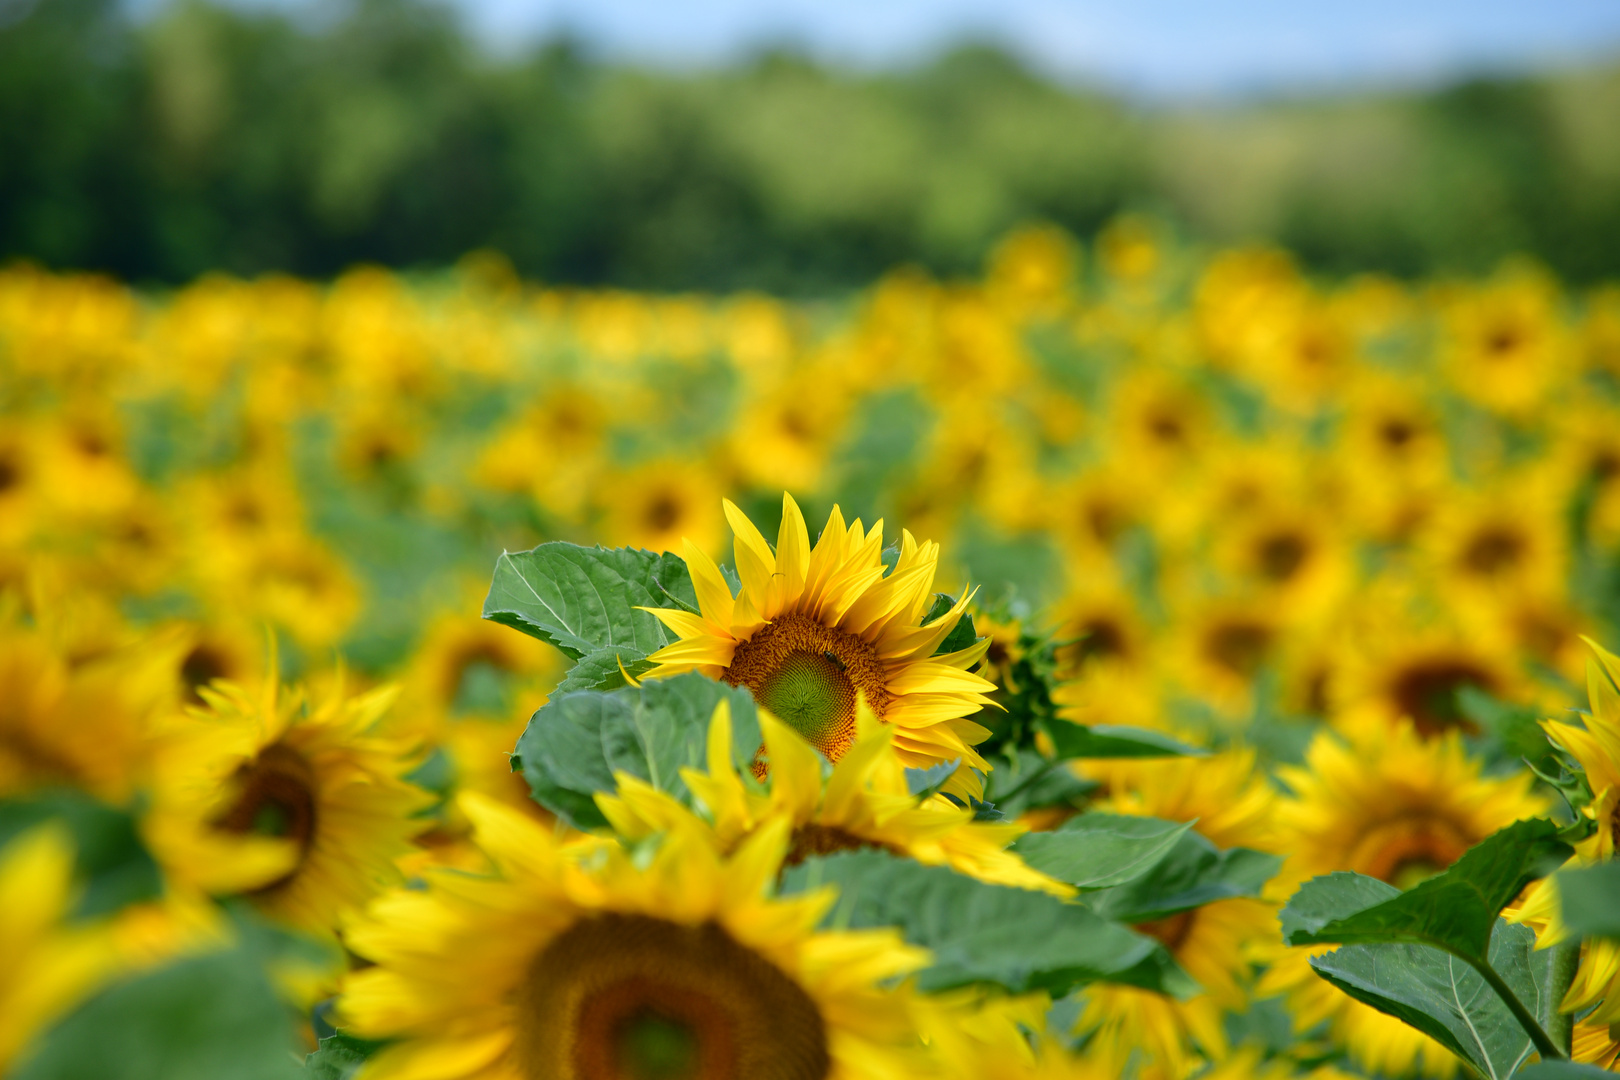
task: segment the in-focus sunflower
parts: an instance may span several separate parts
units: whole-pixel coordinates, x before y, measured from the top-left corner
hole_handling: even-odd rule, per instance
[[[747,784],[731,763],[732,725],[729,703],[722,701],[711,719],[708,737],[708,773],[684,769],[681,776],[711,814],[714,837],[722,851],[729,851],[768,822],[783,816],[793,825],[785,865],[796,865],[809,856],[866,848],[889,850],[928,865],[948,865],[960,873],[993,883],[1069,896],[1073,889],[1029,867],[1006,847],[1025,830],[1019,825],[973,821],[974,814],[937,795],[921,804],[908,788],[901,763],[891,747],[897,730],[876,720],[868,708],[858,710],[858,738],[823,782],[821,759],[802,736],[761,709],[759,717],[769,764],[769,792],[761,792]],[[618,794],[596,798],[618,835],[636,841],[666,830],[689,813],[673,797],[622,771],[616,775]]]
[[[1514,821],[1546,813],[1548,803],[1532,791],[1533,777],[1526,774],[1497,778],[1482,777],[1480,763],[1467,757],[1457,731],[1426,741],[1408,723],[1386,728],[1368,727],[1352,735],[1348,744],[1329,733],[1319,734],[1308,750],[1304,767],[1283,767],[1277,772],[1294,794],[1282,802],[1278,816],[1291,856],[1278,883],[1282,892],[1313,876],[1349,869],[1406,889],[1445,869],[1471,846]],[[1312,972],[1307,959],[1331,948],[1276,948],[1272,966],[1260,983],[1261,994],[1285,994],[1300,1031],[1330,1020],[1335,1036],[1365,1068],[1393,1075],[1418,1069],[1430,1076],[1451,1076],[1457,1071],[1457,1060],[1439,1044],[1406,1025],[1340,993]]]
[[[655,608],[652,612],[682,639],[652,654],[655,676],[695,670],[734,686],[746,685],[762,705],[835,763],[856,740],[856,701],[863,697],[878,718],[895,728],[894,746],[906,766],[925,767],[955,759],[964,763],[950,783],[954,791],[979,797],[987,764],[971,747],[989,732],[965,716],[988,704],[995,685],[969,671],[983,658],[986,641],[940,657],[933,654],[955,627],[972,594],[968,593],[949,611],[925,625],[939,556],[937,543],[919,543],[906,531],[892,571],[882,561],[882,521],[865,531],[859,519],[847,527],[836,505],[813,551],[804,520],[792,497],[784,494],[783,516],[775,552],[745,515],[727,499],[723,507],[735,535],[735,557],[742,590],[734,597],[715,563],[694,544],[686,543],[686,558],[702,613]]]
[[[788,845],[788,822],[781,818],[752,834],[730,858],[722,858],[694,818],[674,828],[639,859],[614,842],[590,840],[564,845],[552,831],[513,810],[471,794],[462,800],[496,872],[490,876],[431,871],[424,889],[400,890],[381,898],[347,936],[350,947],[376,965],[349,975],[338,1008],[341,1023],[358,1036],[397,1040],[363,1066],[363,1079],[626,1080],[673,1077],[845,1080],[913,1075],[917,1043],[906,988],[884,985],[928,962],[926,952],[903,945],[895,931],[818,932],[815,928],[835,898],[829,889],[778,900],[767,894]]]
[[[211,893],[246,893],[263,911],[311,932],[328,932],[397,875],[393,860],[410,850],[410,837],[423,827],[412,816],[428,804],[426,793],[401,778],[417,762],[406,747],[375,734],[376,722],[396,694],[391,686],[350,697],[339,677],[321,698],[310,701],[302,690],[280,687],[273,656],[266,677],[253,689],[222,681],[198,690],[206,705],[171,718],[157,733],[154,804],[145,825],[146,838],[173,879]]]

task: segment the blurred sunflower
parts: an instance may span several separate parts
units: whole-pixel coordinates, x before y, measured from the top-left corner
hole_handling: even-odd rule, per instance
[[[1560,592],[1567,573],[1565,525],[1559,512],[1558,492],[1544,469],[1535,473],[1501,478],[1502,486],[1483,492],[1455,493],[1440,503],[1420,534],[1419,543],[1426,557],[1426,573],[1451,592],[1456,604],[1485,599],[1555,596]]]
[[[1230,1049],[1221,1017],[1227,1009],[1241,1010],[1247,1002],[1251,960],[1257,943],[1274,936],[1275,908],[1260,900],[1240,898],[1214,902],[1134,927],[1159,940],[1205,992],[1186,1002],[1126,986],[1100,985],[1089,988],[1079,1026],[1096,1032],[1090,1052],[1111,1063],[1117,1076],[1135,1052],[1149,1057],[1141,1075],[1177,1080],[1189,1074],[1201,1057],[1219,1061]],[[1274,824],[1276,793],[1257,770],[1255,753],[1238,749],[1208,758],[1181,758],[1152,761],[1087,762],[1077,771],[1103,782],[1107,796],[1096,804],[1099,810],[1193,822],[1194,829],[1218,846],[1276,850],[1279,841]]]
[[[160,637],[84,659],[76,659],[47,628],[25,624],[0,594],[0,795],[64,784],[77,787],[115,803],[130,797],[147,761],[146,724],[172,697],[175,642]]]
[[[747,517],[728,499],[723,508],[735,534],[735,557],[742,588],[735,598],[713,561],[689,541],[685,553],[702,613],[671,609],[652,611],[682,639],[652,654],[655,676],[695,670],[733,685],[747,685],[761,703],[835,763],[856,740],[856,702],[862,696],[880,719],[896,728],[893,744],[906,766],[924,767],[955,759],[964,762],[949,784],[953,791],[978,797],[983,791],[977,770],[988,771],[988,764],[971,747],[989,732],[965,717],[987,704],[996,686],[969,671],[984,657],[986,641],[937,658],[933,653],[955,627],[971,596],[968,592],[951,610],[924,626],[939,556],[937,543],[920,544],[905,531],[893,570],[883,563],[881,522],[864,531],[858,519],[847,528],[836,505],[813,551],[803,517],[791,496],[784,495],[782,520],[775,552]]]
[[[669,459],[639,465],[611,481],[601,494],[606,497],[603,533],[626,545],[657,551],[671,550],[688,539],[707,554],[716,550],[722,537],[710,510],[719,495],[719,485],[703,464],[687,460]]]
[[[245,893],[264,912],[312,933],[332,933],[341,918],[362,906],[380,887],[398,878],[392,860],[410,850],[410,837],[424,826],[413,817],[430,803],[426,793],[401,778],[417,763],[407,747],[374,734],[377,722],[396,694],[394,687],[348,696],[340,674],[326,694],[312,701],[302,690],[280,686],[273,654],[264,678],[253,688],[222,681],[197,689],[205,704],[170,718],[156,733],[154,804],[143,827],[148,842],[173,879],[209,893]]]
[[[1499,628],[1476,622],[1467,630],[1407,614],[1398,602],[1376,593],[1365,598],[1354,617],[1363,624],[1353,629],[1334,690],[1334,724],[1351,735],[1409,720],[1420,736],[1434,737],[1455,729],[1471,733],[1474,725],[1463,712],[1458,696],[1463,688],[1473,688],[1505,700],[1518,700],[1527,690]]]
[[[1481,775],[1481,764],[1467,756],[1456,731],[1425,741],[1408,723],[1360,730],[1347,743],[1324,731],[1310,744],[1303,767],[1283,766],[1277,774],[1293,793],[1281,802],[1278,818],[1290,858],[1278,883],[1279,893],[1308,878],[1338,870],[1351,870],[1406,889],[1445,869],[1473,845],[1516,820],[1545,814],[1549,804],[1533,791],[1534,778],[1525,773],[1495,779]],[[1457,1059],[1437,1043],[1395,1019],[1343,995],[1312,972],[1307,959],[1332,947],[1291,949],[1273,945],[1272,968],[1261,978],[1260,995],[1285,994],[1299,1031],[1329,1020],[1335,1036],[1363,1067],[1394,1075],[1417,1070],[1432,1076],[1452,1076],[1458,1069]]]
[[[793,826],[784,866],[795,866],[809,856],[868,847],[903,854],[927,865],[948,865],[958,872],[993,883],[1069,896],[1073,889],[1025,865],[1007,846],[1024,831],[1023,826],[975,821],[973,811],[954,806],[938,795],[920,803],[907,786],[903,767],[892,749],[896,728],[879,723],[867,707],[858,709],[858,738],[823,781],[822,759],[800,734],[761,709],[759,719],[769,766],[769,793],[761,793],[744,781],[731,762],[732,728],[729,704],[721,701],[711,720],[708,737],[708,773],[685,769],[681,776],[711,814],[715,840],[722,851],[730,851],[767,823],[782,816]],[[675,798],[623,772],[616,774],[618,794],[596,798],[618,835],[636,842],[666,830],[687,813]]]
[[[1547,274],[1520,268],[1506,272],[1487,287],[1465,293],[1451,300],[1446,320],[1447,339],[1444,345],[1444,364],[1452,387],[1464,396],[1503,413],[1522,415],[1537,407],[1568,365],[1571,351],[1557,309],[1557,286]]]
[[[1169,673],[1183,692],[1209,704],[1229,719],[1246,715],[1251,708],[1255,681],[1263,669],[1274,663],[1284,643],[1284,626],[1277,605],[1253,600],[1225,599],[1191,603],[1175,621],[1165,660]]]
[[[474,795],[463,800],[496,876],[432,872],[424,889],[394,892],[380,899],[348,932],[350,947],[375,965],[348,975],[337,1010],[343,1026],[361,1037],[396,1040],[365,1064],[363,1076],[440,1080],[459,1078],[725,1076],[819,1080],[911,1076],[918,1053],[905,987],[883,987],[927,962],[927,953],[903,945],[895,931],[824,932],[814,929],[835,899],[829,890],[777,900],[767,895],[787,847],[789,822],[780,818],[745,840],[731,858],[722,858],[694,821],[673,829],[640,859],[610,841],[561,845],[552,832],[520,814]]]

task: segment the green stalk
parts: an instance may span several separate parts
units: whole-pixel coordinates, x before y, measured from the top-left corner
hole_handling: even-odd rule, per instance
[[[1580,941],[1576,939],[1559,944],[1550,948],[1546,1026],[1549,1036],[1567,1054],[1571,1053],[1573,1028],[1573,1013],[1559,1012],[1559,1007],[1575,977],[1580,962]]]
[[[1517,997],[1500,975],[1485,960],[1460,957],[1469,963],[1494,990],[1529,1037],[1543,1060],[1564,1060],[1568,1055],[1559,1048],[1537,1020]]]

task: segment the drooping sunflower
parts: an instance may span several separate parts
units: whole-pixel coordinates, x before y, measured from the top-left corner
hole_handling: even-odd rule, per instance
[[[1468,757],[1457,732],[1426,740],[1405,722],[1388,728],[1367,727],[1352,733],[1347,743],[1324,731],[1308,748],[1304,767],[1282,767],[1277,773],[1293,794],[1282,801],[1278,815],[1290,856],[1278,884],[1282,893],[1312,876],[1349,869],[1406,889],[1446,868],[1472,846],[1513,821],[1546,813],[1547,802],[1532,791],[1533,777],[1525,774],[1496,778],[1482,776],[1481,763]],[[1418,1070],[1429,1076],[1453,1076],[1458,1061],[1436,1042],[1388,1016],[1343,995],[1313,973],[1307,958],[1332,948],[1275,948],[1271,967],[1259,984],[1262,995],[1285,994],[1299,1030],[1330,1020],[1334,1035],[1364,1067],[1392,1075]]]
[[[417,1080],[564,1078],[730,1077],[845,1080],[911,1075],[921,1047],[914,1034],[907,988],[884,985],[928,962],[926,952],[903,945],[893,929],[823,933],[814,929],[834,899],[829,889],[782,899],[767,895],[788,845],[788,822],[782,818],[755,832],[727,859],[703,836],[696,818],[677,825],[641,860],[612,841],[560,842],[552,831],[511,809],[470,794],[463,805],[496,872],[490,876],[431,871],[425,888],[388,893],[348,933],[350,947],[376,964],[347,977],[337,1013],[345,1027],[363,1037],[399,1040],[368,1061],[360,1075],[367,1080],[407,1077]]]
[[[937,795],[921,804],[908,788],[900,761],[892,747],[897,729],[878,722],[868,707],[858,709],[858,738],[823,783],[821,760],[801,735],[761,709],[759,719],[770,767],[768,794],[748,787],[731,760],[732,726],[729,703],[722,701],[712,716],[708,736],[708,773],[685,768],[681,776],[711,814],[714,837],[721,851],[731,851],[749,835],[780,816],[793,826],[784,865],[793,866],[810,856],[863,848],[885,849],[930,865],[948,865],[960,873],[993,883],[1069,896],[1072,888],[1028,866],[1006,847],[1025,830],[1019,825],[973,821],[974,814]],[[673,797],[622,771],[616,775],[618,794],[596,798],[618,835],[636,841],[666,830],[689,813]]]
[[[143,828],[148,842],[173,879],[209,893],[244,893],[263,911],[313,933],[328,932],[398,875],[393,860],[410,850],[410,837],[424,825],[411,817],[429,803],[426,793],[401,778],[417,763],[410,746],[378,736],[375,724],[396,694],[392,686],[348,696],[340,675],[324,695],[312,700],[301,690],[281,687],[273,657],[266,675],[254,689],[223,681],[198,689],[206,707],[189,709],[159,726],[154,771],[154,804]]]
[[[1589,641],[1595,657],[1588,665],[1588,683],[1591,711],[1584,728],[1561,722],[1543,721],[1548,737],[1578,761],[1586,775],[1594,797],[1582,811],[1596,823],[1596,832],[1576,847],[1578,863],[1590,863],[1615,859],[1620,825],[1620,658]],[[1585,1013],[1582,1023],[1603,1027],[1620,1024],[1620,943],[1596,937],[1585,942],[1580,967],[1560,1007],[1563,1012]],[[1506,914],[1510,920],[1527,923],[1536,930],[1538,948],[1549,947],[1568,939],[1568,929],[1563,925],[1556,879],[1548,878],[1533,884],[1522,905]],[[1604,1049],[1589,1035],[1596,1055]]]
[[[702,612],[651,609],[681,639],[652,654],[655,676],[695,670],[734,686],[745,685],[771,713],[797,731],[835,763],[856,741],[856,701],[863,697],[879,719],[895,728],[894,746],[904,764],[921,768],[956,759],[962,763],[951,783],[953,791],[980,796],[987,762],[971,748],[989,732],[965,716],[988,704],[995,685],[969,671],[983,658],[986,641],[940,657],[933,653],[955,627],[970,598],[967,592],[952,609],[925,625],[939,556],[938,545],[903,532],[897,561],[890,571],[882,558],[882,521],[866,531],[858,518],[847,527],[836,505],[813,551],[802,514],[791,496],[784,495],[782,522],[774,552],[748,518],[727,499],[723,507],[735,535],[735,557],[742,590],[735,598],[716,565],[695,544],[686,544],[686,558]]]

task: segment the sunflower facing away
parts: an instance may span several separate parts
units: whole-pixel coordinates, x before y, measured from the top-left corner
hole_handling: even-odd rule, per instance
[[[864,698],[878,718],[895,728],[894,746],[905,766],[924,767],[958,758],[963,764],[947,789],[977,797],[982,793],[981,779],[969,768],[988,771],[988,764],[971,747],[990,733],[966,717],[988,703],[996,686],[970,671],[983,657],[987,641],[940,657],[933,655],[957,623],[971,596],[968,592],[951,610],[925,625],[939,556],[938,544],[918,541],[903,530],[897,563],[890,572],[882,559],[882,521],[865,531],[859,518],[847,527],[836,505],[813,551],[802,514],[791,496],[784,495],[782,522],[774,552],[748,518],[727,499],[723,509],[735,535],[735,559],[742,590],[734,597],[715,563],[689,541],[684,551],[701,610],[648,609],[682,639],[652,654],[657,677],[695,670],[733,686],[746,685],[762,705],[835,763],[856,741],[856,699]]]
[[[788,846],[788,822],[781,818],[751,835],[728,859],[719,854],[695,818],[676,823],[652,851],[635,855],[611,841],[580,837],[569,843],[523,814],[474,793],[461,802],[496,873],[489,876],[432,870],[425,887],[388,893],[346,935],[351,948],[376,964],[348,975],[338,1009],[344,1026],[362,1037],[398,1040],[363,1065],[360,1080],[655,1080],[879,1080],[916,1075],[917,1043],[909,989],[887,984],[927,963],[928,953],[903,944],[895,931],[818,932],[815,928],[835,898],[829,889],[778,900],[766,894]]]

